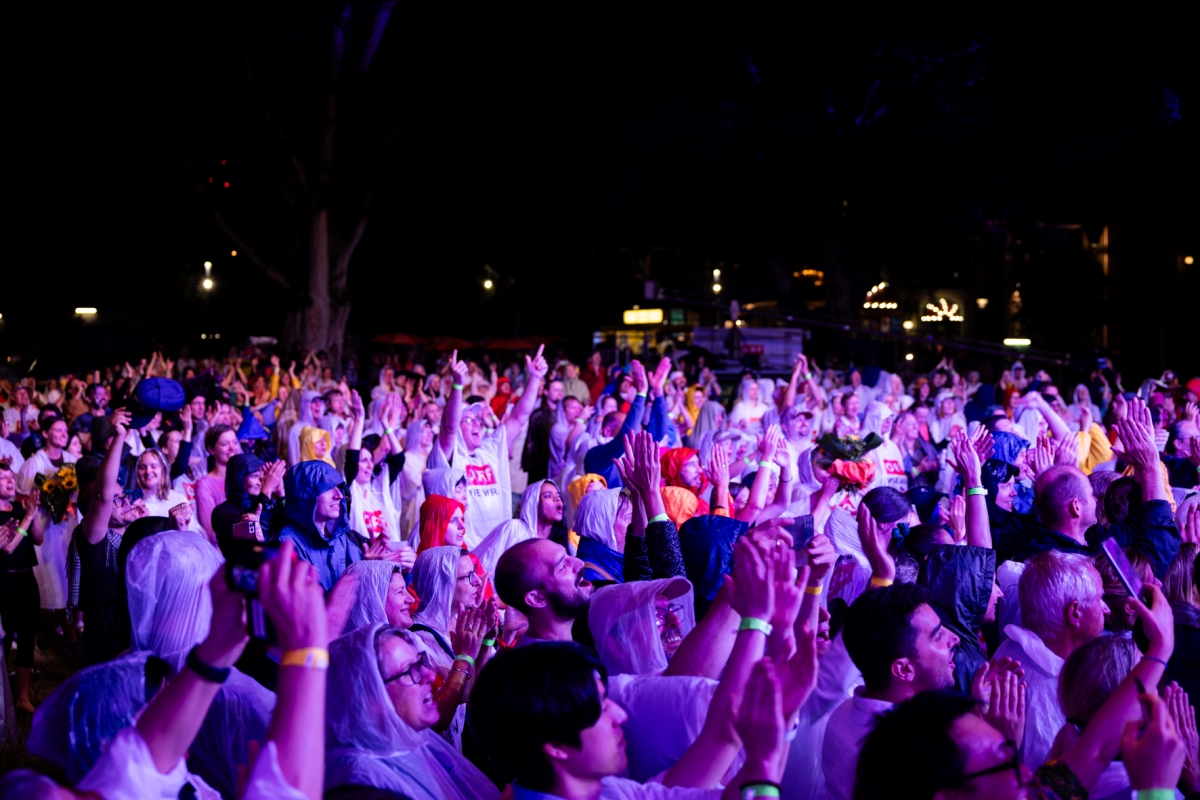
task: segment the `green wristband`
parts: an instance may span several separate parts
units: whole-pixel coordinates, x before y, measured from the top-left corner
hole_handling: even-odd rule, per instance
[[[982,487],[975,487],[966,489],[966,493],[967,497],[979,495],[986,496],[989,494],[987,489]]]
[[[455,660],[462,660],[468,662],[473,668],[475,665],[475,660],[472,656],[464,654],[458,654],[455,656]]]
[[[669,521],[669,517],[666,513],[662,513],[654,516],[647,521],[647,524],[651,524],[657,522],[665,521]]]
[[[743,800],[750,800],[753,798],[777,798],[781,797],[781,789],[779,785],[770,783],[760,782],[742,784],[739,793]]]
[[[737,631],[753,630],[760,631],[769,636],[772,631],[772,627],[770,623],[763,619],[751,617],[742,617]]]
[[[452,383],[452,389],[460,391],[464,389],[464,384],[460,384]]]
[[[28,531],[23,527],[18,526],[17,530],[18,534],[19,534],[23,537],[28,537]]]
[[[1137,800],[1174,800],[1175,796],[1175,789],[1139,789],[1136,793]]]
[[[484,639],[481,644],[486,647],[493,647],[497,644],[495,639]]]

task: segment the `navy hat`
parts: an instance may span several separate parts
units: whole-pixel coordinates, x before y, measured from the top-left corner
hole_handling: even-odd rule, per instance
[[[186,402],[186,394],[181,384],[173,379],[156,377],[142,380],[137,384],[129,404],[129,410],[132,416],[131,427],[136,430],[145,427],[158,412],[170,412],[179,411]]]
[[[922,523],[928,523],[933,520],[938,508],[938,502],[947,495],[926,486],[919,485],[911,488],[904,493],[906,498],[915,508]]]

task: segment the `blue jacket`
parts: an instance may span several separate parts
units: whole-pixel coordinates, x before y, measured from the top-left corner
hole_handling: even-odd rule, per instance
[[[590,538],[581,538],[578,547],[577,556],[585,562],[584,577],[591,582],[614,580],[619,583],[624,583],[624,555]],[[590,565],[598,567],[606,572],[607,576],[596,571]]]
[[[309,461],[298,464],[287,471],[285,478],[286,503],[285,508],[287,519],[279,535],[279,541],[292,541],[298,556],[312,565],[317,570],[318,580],[327,593],[350,565],[362,560],[364,543],[361,537],[350,529],[345,492],[340,505],[340,516],[334,524],[334,533],[327,538],[318,531],[314,519],[316,501],[319,495],[344,483],[342,476],[330,465],[322,461]]]
[[[601,475],[606,479],[608,488],[620,488],[623,484],[612,460],[624,455],[624,437],[639,430],[645,405],[645,396],[640,394],[635,397],[622,427],[616,436],[608,443],[593,447],[587,451],[584,461],[585,472]]]

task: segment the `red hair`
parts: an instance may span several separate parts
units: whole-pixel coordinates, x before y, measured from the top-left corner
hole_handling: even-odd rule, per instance
[[[465,506],[457,500],[434,494],[427,497],[420,509],[420,534],[418,552],[422,552],[430,548],[445,545],[445,536],[447,527],[456,509],[463,512],[465,516]]]

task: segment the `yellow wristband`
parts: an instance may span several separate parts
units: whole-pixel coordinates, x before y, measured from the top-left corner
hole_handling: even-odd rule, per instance
[[[891,579],[882,578],[873,576],[870,581],[870,586],[873,588],[878,588],[887,587],[893,585],[893,580]]]
[[[819,586],[807,586],[805,589],[805,593],[810,595],[817,596],[821,595],[823,592],[823,586],[817,585]]]
[[[327,650],[323,648],[312,647],[287,651],[283,653],[280,663],[281,668],[291,666],[311,669],[326,670],[329,665],[329,655]]]

